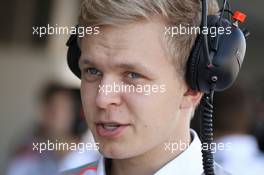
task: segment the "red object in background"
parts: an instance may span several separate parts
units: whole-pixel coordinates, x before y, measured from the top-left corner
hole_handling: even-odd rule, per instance
[[[242,23],[244,22],[246,18],[246,14],[243,13],[239,11],[236,11],[233,15],[233,19]]]

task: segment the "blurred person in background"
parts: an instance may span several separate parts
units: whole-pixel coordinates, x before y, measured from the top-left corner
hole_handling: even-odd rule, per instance
[[[73,151],[66,155],[61,162],[59,167],[59,171],[63,171],[88,164],[97,160],[100,156],[100,154],[98,150],[94,149],[87,149],[83,150],[79,150]],[[95,144],[95,142],[94,138],[90,129],[88,129],[83,136],[81,140],[82,143],[88,143]]]
[[[216,149],[215,158],[217,162],[230,172],[235,175],[258,175],[263,174],[264,170],[264,156],[259,150],[256,138],[252,135],[250,133],[253,122],[253,104],[252,97],[250,91],[247,86],[244,82],[237,82],[234,86],[227,90],[227,91],[215,94],[214,101],[215,106],[214,113],[214,123],[216,143],[224,145],[224,149]]]
[[[58,167],[59,171],[63,171],[69,169],[89,163],[90,163],[98,159],[99,155],[100,155],[98,151],[94,148],[95,142],[94,138],[90,130],[87,126],[82,108],[80,96],[80,90],[74,89],[73,94],[75,98],[75,105],[77,110],[75,110],[75,119],[76,121],[74,123],[72,132],[79,138],[80,138],[80,143],[88,143],[89,145],[93,145],[91,149],[89,147],[87,150],[87,148],[83,150],[83,147],[78,148],[80,149],[69,151],[61,160]]]
[[[52,175],[57,174],[60,161],[68,154],[69,150],[46,150],[41,153],[39,151],[33,150],[33,143],[39,143],[43,142],[47,143],[48,139],[50,142],[75,143],[80,142],[80,137],[86,130],[86,124],[83,117],[81,115],[81,103],[79,90],[71,89],[62,85],[49,83],[43,91],[40,100],[41,102],[37,122],[31,134],[27,135],[27,137],[20,137],[14,152],[13,153],[10,164],[8,168],[7,175]]]
[[[254,125],[253,132],[254,134],[257,138],[260,150],[264,153],[264,78],[261,79],[257,81],[257,86],[254,86],[254,91],[256,92],[255,96],[257,97],[256,102],[256,106],[255,115],[256,119]]]

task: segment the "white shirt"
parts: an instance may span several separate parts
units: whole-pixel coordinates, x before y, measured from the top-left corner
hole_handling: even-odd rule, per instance
[[[178,156],[176,158],[169,162],[154,174],[155,175],[200,175],[203,173],[202,158],[201,147],[201,143],[195,131],[191,130],[192,141],[188,148]],[[87,172],[87,175],[106,175],[105,170],[105,163],[104,158],[102,155],[99,160],[97,171],[98,172],[92,172],[88,174]]]
[[[203,170],[202,162],[201,143],[197,135],[194,130],[191,130],[191,133],[192,141],[188,148],[184,151],[178,156],[176,158],[169,162],[164,166],[159,169],[154,175],[204,175]],[[102,156],[100,156],[99,160],[96,161],[87,165],[82,166],[65,172],[64,171],[62,175],[106,175],[105,170],[105,158]],[[219,165],[215,163],[214,165],[215,173],[217,175],[230,175],[229,173],[222,169]]]

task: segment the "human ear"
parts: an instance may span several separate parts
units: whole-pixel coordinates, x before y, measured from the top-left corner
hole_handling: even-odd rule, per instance
[[[181,101],[180,108],[182,109],[194,107],[195,108],[199,103],[202,97],[203,93],[199,91],[190,89],[189,87],[185,92],[183,96],[182,103]]]

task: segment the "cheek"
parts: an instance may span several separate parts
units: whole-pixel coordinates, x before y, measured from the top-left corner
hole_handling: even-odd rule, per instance
[[[146,115],[148,115],[144,117],[149,117],[153,119],[153,115],[154,116],[160,115],[165,117],[171,115],[175,112],[179,110],[179,109],[181,98],[180,94],[175,94],[175,90],[174,92],[169,92],[167,91],[163,93],[159,93],[148,95],[140,94],[128,94],[125,98],[125,100],[129,109],[133,112],[137,113],[140,117],[142,114]]]
[[[129,112],[132,116],[132,120],[135,122],[137,129],[150,130],[157,130],[157,128],[161,128],[165,123],[166,121],[171,120],[176,116],[176,108],[177,103],[173,100],[168,95],[164,93],[165,94],[153,94],[148,96],[140,94],[141,95],[131,94],[127,95],[124,99],[126,101]]]
[[[93,109],[95,109],[95,99],[97,91],[96,87],[93,85],[87,83],[83,83],[82,81],[81,86],[81,90],[80,88],[81,94],[81,96],[83,108],[86,117],[92,115],[90,115]]]
[[[88,103],[90,100],[90,99],[94,98],[94,100],[97,94],[98,89],[98,85],[95,83],[88,83],[83,80],[82,79],[81,88],[81,93],[82,99],[87,101]]]
[[[167,134],[167,130],[172,130],[176,125],[178,118],[179,106],[180,102],[180,98],[178,94],[173,95],[169,92],[165,93],[153,94],[148,96],[142,95],[136,95],[132,94],[125,98],[129,111],[133,117],[135,124],[135,132],[137,135],[141,135],[143,139],[147,138],[156,137],[161,134]],[[163,138],[157,138],[158,140]],[[137,138],[140,139],[141,137]]]
[[[165,104],[166,100],[159,96],[135,96],[131,95],[126,98],[128,108],[134,122],[134,127],[131,135],[129,135],[128,143],[134,147],[133,151],[130,151],[136,154],[145,152],[159,145],[163,144],[164,140],[166,140],[169,135],[169,131],[170,131],[174,128],[177,117],[176,115],[172,115],[172,112],[168,113],[168,106]],[[131,139],[133,141],[131,144]]]

